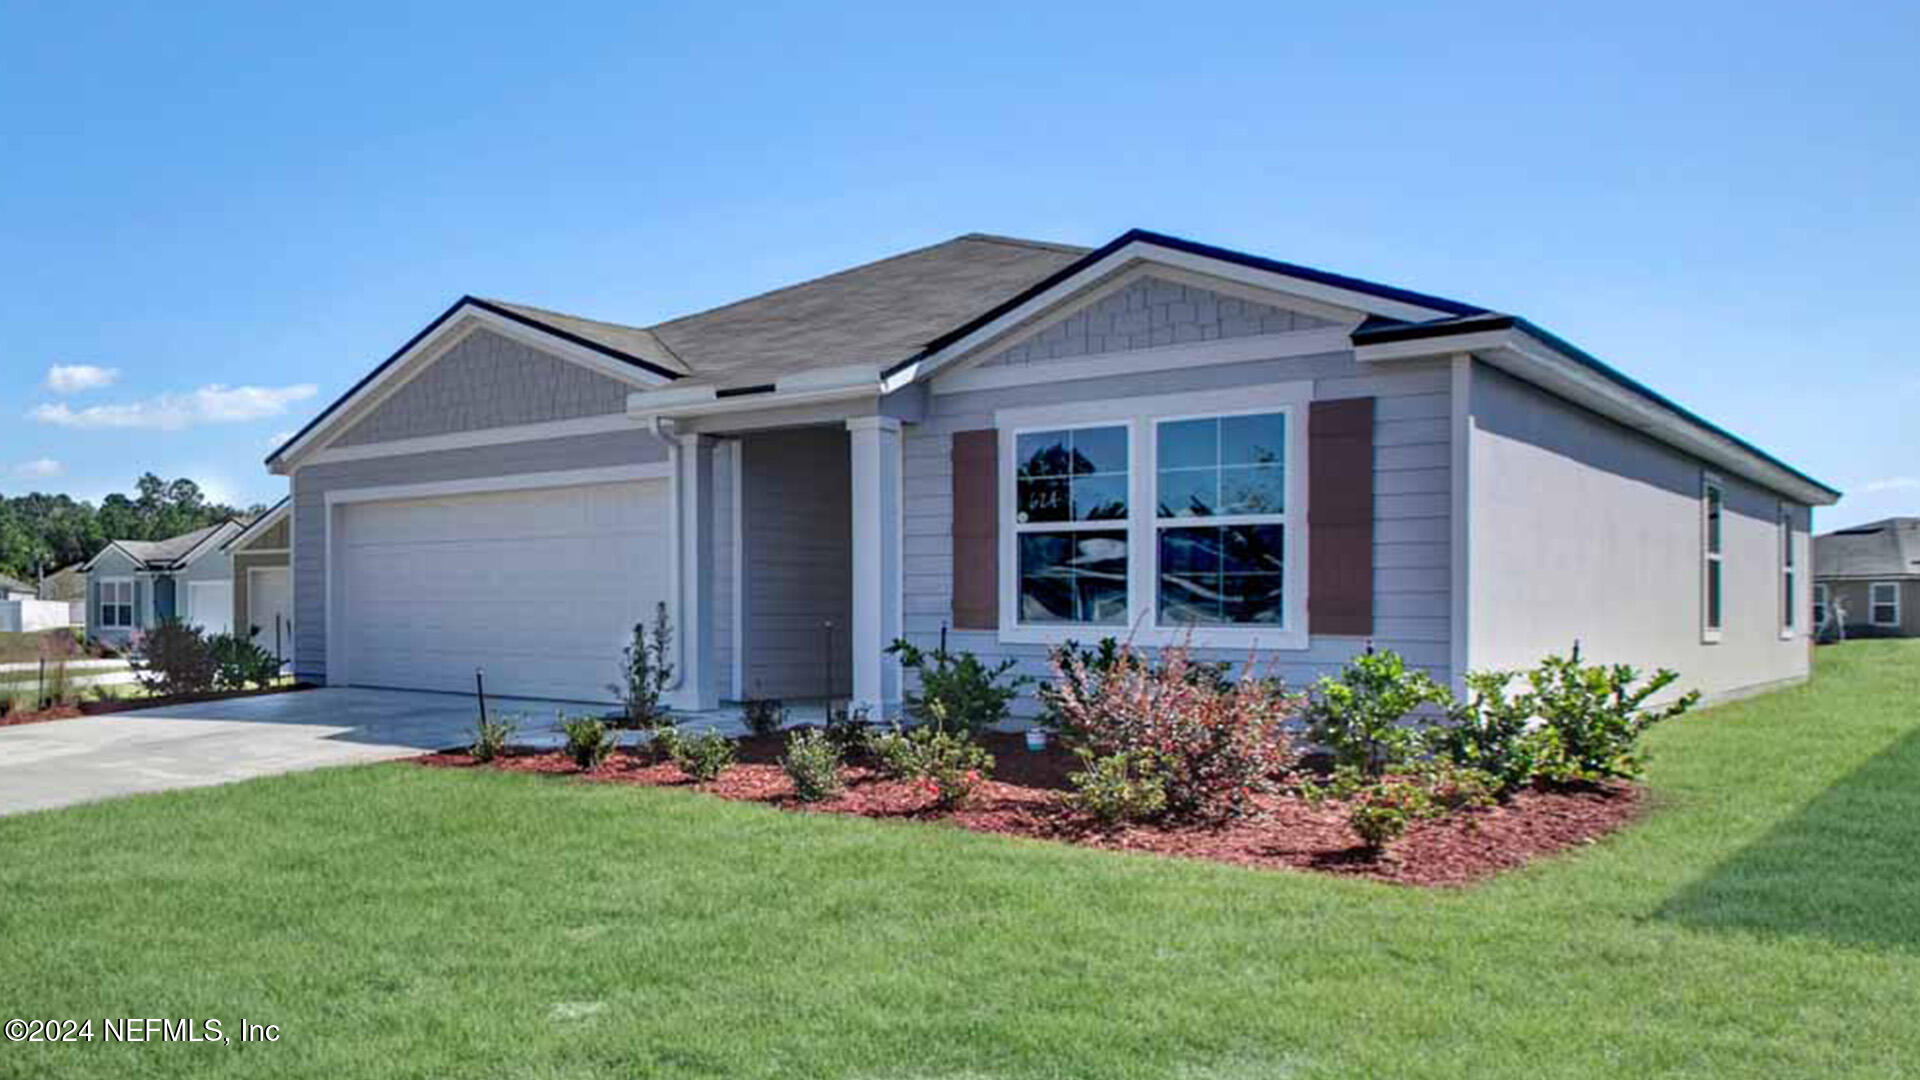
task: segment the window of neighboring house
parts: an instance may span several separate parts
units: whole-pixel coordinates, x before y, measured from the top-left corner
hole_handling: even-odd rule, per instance
[[[1197,646],[1305,648],[1304,567],[1289,556],[1305,511],[1303,406],[1312,387],[1295,384],[1001,411],[996,418],[1002,441],[1002,637],[1008,641],[1047,642],[1130,633],[1137,645],[1160,645],[1188,639]]]
[[[1702,502],[1703,532],[1703,639],[1717,642],[1723,628],[1723,536],[1724,492],[1718,480],[1708,476],[1703,482]]]
[[[1822,583],[1816,583],[1812,590],[1812,622],[1815,629],[1823,627],[1828,622],[1829,612],[1828,586]]]
[[[130,580],[102,581],[100,599],[102,626],[110,628],[132,628],[134,624],[133,617],[133,605],[134,583]]]
[[[1018,617],[1022,623],[1124,626],[1127,622],[1128,598],[1130,477],[1129,432],[1124,424],[1016,432],[1015,523],[1018,555]]]
[[[1901,624],[1900,603],[1900,587],[1898,582],[1875,582],[1870,585],[1870,623],[1875,627],[1897,627]]]
[[[1779,508],[1780,558],[1782,577],[1782,604],[1781,627],[1783,636],[1792,634],[1796,627],[1796,595],[1795,582],[1796,574],[1793,521],[1791,509],[1784,505]]]

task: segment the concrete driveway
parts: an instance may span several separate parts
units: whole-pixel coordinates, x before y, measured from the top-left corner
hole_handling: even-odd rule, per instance
[[[393,759],[470,743],[477,712],[473,698],[462,695],[338,688],[139,710],[93,717],[0,728],[0,815],[56,807],[138,793],[210,785],[312,768]],[[489,702],[493,711],[526,717],[517,744],[558,745],[555,714],[562,709],[573,715],[606,710],[572,703],[503,699]]]

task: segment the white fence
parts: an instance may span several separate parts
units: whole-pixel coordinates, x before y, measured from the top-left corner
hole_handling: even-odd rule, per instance
[[[84,602],[46,601],[34,599],[0,601],[0,632],[33,632],[67,627],[81,624],[84,620]]]

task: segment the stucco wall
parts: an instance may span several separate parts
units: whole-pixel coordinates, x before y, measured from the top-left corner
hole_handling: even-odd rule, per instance
[[[394,485],[406,485],[643,464],[667,460],[666,446],[638,425],[631,431],[377,458],[300,467],[292,477],[294,536],[294,595],[297,674],[304,679],[324,683],[327,672],[325,602],[325,496],[328,491]]]
[[[933,394],[925,422],[904,428],[904,518],[905,628],[908,638],[923,646],[937,643],[941,625],[951,623],[951,434],[956,431],[994,427],[998,409],[1310,380],[1316,399],[1376,396],[1375,447],[1374,641],[1444,679],[1450,675],[1449,595],[1450,583],[1450,375],[1443,363],[1403,365],[1384,372],[1361,368],[1350,352],[1163,370],[1147,374],[1049,382],[1013,388]],[[1297,686],[1333,671],[1365,647],[1365,637],[1313,637],[1307,650],[1267,653],[1270,672]],[[1002,643],[994,631],[953,632],[951,647],[970,650],[990,661],[1013,657],[1020,673],[1049,677],[1045,645]],[[1209,659],[1246,662],[1245,649],[1196,650]],[[1030,715],[1037,707],[1030,693],[1017,712]]]
[[[1579,641],[1587,659],[1677,669],[1685,686],[1720,697],[1805,677],[1808,670],[1807,623],[1810,511],[1793,505],[1797,562],[1803,573],[1796,585],[1799,627],[1789,640],[1781,636],[1783,594],[1777,517],[1782,497],[1718,470],[1724,484],[1724,626],[1718,644],[1703,643],[1702,462],[1478,363],[1471,379],[1468,666],[1475,669],[1518,668]]]
[[[851,475],[849,434],[841,426],[752,433],[743,438],[742,538],[745,575],[743,602],[745,661],[743,694],[747,697],[795,699],[851,694]],[[833,653],[830,684],[827,659],[829,644]],[[831,642],[825,624],[832,622]]]
[[[630,386],[487,330],[476,330],[461,340],[334,441],[333,446],[351,446],[498,427],[623,413]]]

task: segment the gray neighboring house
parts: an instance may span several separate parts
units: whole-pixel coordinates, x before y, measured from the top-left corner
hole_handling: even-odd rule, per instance
[[[243,523],[231,520],[159,541],[113,540],[84,566],[88,583],[87,636],[120,647],[136,644],[141,634],[171,618],[206,628],[210,632],[226,632],[233,625],[232,562],[223,545],[243,529]]]
[[[6,575],[0,575],[0,602],[16,600],[37,599],[38,595],[36,587]]]
[[[291,659],[293,642],[291,590],[291,532],[290,497],[281,500],[224,541],[223,547],[231,563],[232,626],[250,635],[254,643],[283,661]]]
[[[1814,538],[1814,619],[1829,638],[1842,632],[1840,622],[1829,623],[1843,612],[1845,637],[1920,636],[1920,517],[1897,517],[1843,529]]]
[[[972,234],[649,327],[603,322],[502,301],[462,297],[273,454],[268,468],[289,477],[296,673],[312,682],[469,692],[477,667],[499,694],[603,701],[631,626],[664,604],[676,626],[674,707],[702,710],[751,697],[844,698],[890,710],[900,703],[904,675],[884,650],[895,637],[965,649],[1044,677],[1050,644],[1113,635],[1150,647],[1189,640],[1204,657],[1257,662],[1296,685],[1332,670],[1373,643],[1449,680],[1471,669],[1522,666],[1579,641],[1590,659],[1672,667],[1716,699],[1806,678],[1810,508],[1839,494],[1527,321],[1470,304],[1136,230],[1095,249]]]

